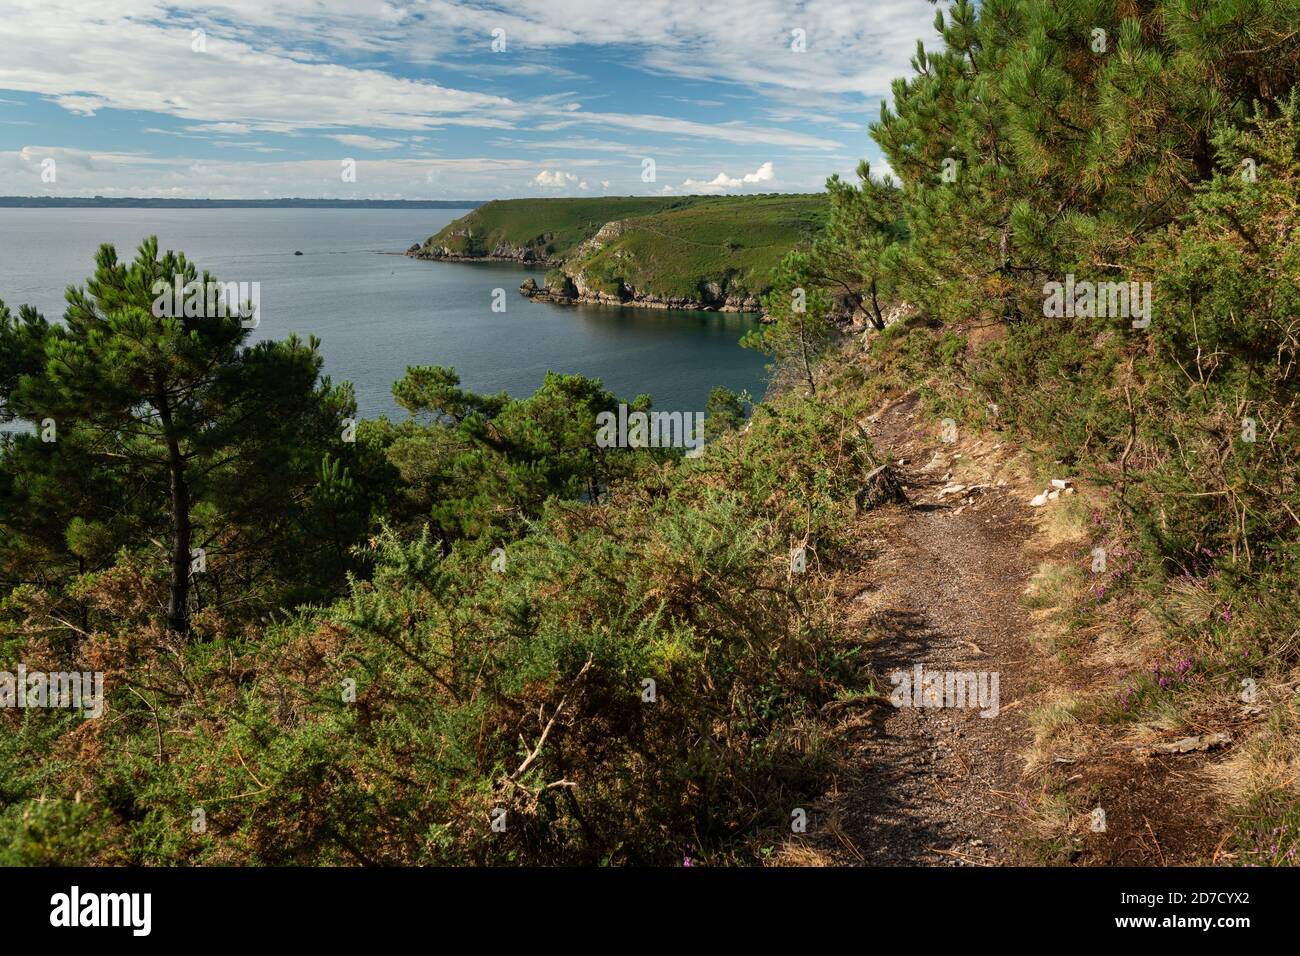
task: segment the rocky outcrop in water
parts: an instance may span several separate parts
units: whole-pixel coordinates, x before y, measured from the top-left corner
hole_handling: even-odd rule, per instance
[[[527,298],[566,304],[582,303],[651,308],[730,312],[761,312],[761,302],[755,295],[726,294],[720,283],[712,282],[705,284],[699,297],[666,296],[642,292],[625,282],[621,282],[616,292],[608,292],[590,287],[580,272],[572,273],[565,271],[561,280],[539,285],[532,276],[525,280],[518,291]]]
[[[425,244],[416,244],[408,249],[406,255],[414,258],[427,260],[468,262],[479,261],[511,261],[530,264],[559,265],[563,260],[552,258],[545,251],[553,236],[547,233],[523,245],[517,245],[501,242],[489,249],[478,245],[471,233],[457,232],[448,237],[456,242],[455,246],[446,243],[436,246]]]

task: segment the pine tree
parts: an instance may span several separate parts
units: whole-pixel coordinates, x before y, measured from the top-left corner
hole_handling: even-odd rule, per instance
[[[825,230],[814,242],[808,259],[807,278],[820,285],[837,288],[856,310],[864,310],[875,329],[883,329],[885,325],[881,301],[891,294],[898,253],[907,233],[902,217],[901,190],[892,182],[872,180],[869,163],[862,161],[857,169],[858,184],[847,183],[834,174],[826,183],[830,212]]]
[[[777,367],[792,368],[812,394],[816,394],[815,367],[828,352],[835,340],[834,328],[831,323],[832,299],[828,292],[815,283],[811,255],[807,252],[795,251],[788,254],[773,272],[770,292],[762,299],[766,322],[747,333],[741,340],[742,346],[760,350],[775,358]]]
[[[352,458],[342,443],[343,418],[355,414],[350,392],[320,381],[321,359],[315,341],[245,343],[251,332],[237,310],[242,306],[206,295],[214,280],[176,251],[159,255],[155,237],[141,244],[134,262],[120,262],[111,244],[98,249],[95,273],[83,288],[69,288],[63,325],[51,325],[30,309],[2,314],[3,343],[16,345],[2,369],[5,414],[54,426],[56,440],[43,443],[38,435],[19,435],[4,456],[0,488],[16,509],[4,508],[2,544],[57,551],[56,534],[63,532],[65,558],[79,550],[82,571],[91,541],[102,541],[97,553],[112,545],[139,546],[163,536],[167,540],[167,627],[181,634],[189,631],[193,563],[205,565],[207,550],[230,552],[246,586],[251,572],[274,573],[275,564],[303,567],[321,560],[300,542],[292,549],[286,539],[298,534],[315,485],[343,480],[336,466],[321,474],[321,457],[327,448]],[[187,290],[182,301],[168,301],[178,285]],[[315,503],[340,502],[324,490]]]

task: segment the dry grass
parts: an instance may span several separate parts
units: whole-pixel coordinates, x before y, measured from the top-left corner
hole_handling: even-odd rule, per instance
[[[825,853],[818,849],[809,842],[793,838],[766,860],[765,865],[780,867],[829,867],[835,865],[835,861]]]
[[[1217,789],[1229,802],[1243,806],[1257,798],[1281,792],[1300,793],[1300,704],[1293,698],[1278,703],[1261,729],[1227,759],[1216,766],[1212,775]]]

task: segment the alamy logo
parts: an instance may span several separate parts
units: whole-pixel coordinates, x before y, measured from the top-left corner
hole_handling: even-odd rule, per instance
[[[155,297],[151,307],[153,317],[214,318],[226,315],[227,311],[240,317],[242,328],[257,328],[260,321],[260,281],[225,282],[211,281],[205,283],[197,280],[183,283],[183,276],[176,275],[172,283],[158,278],[150,291]]]
[[[596,443],[600,448],[682,447],[688,449],[688,457],[694,457],[702,451],[704,440],[704,413],[662,412],[628,412],[626,404],[619,404],[617,415],[608,411],[598,413]]]
[[[0,709],[82,709],[84,718],[97,718],[103,715],[103,672],[28,672],[25,665],[19,664],[16,673],[0,670]]]
[[[1077,317],[1113,317],[1133,319],[1133,328],[1145,328],[1150,325],[1152,301],[1151,282],[1129,283],[1077,281],[1072,273],[1066,275],[1064,283],[1053,281],[1043,285],[1043,315],[1048,318]]]
[[[136,937],[148,936],[151,931],[151,893],[81,893],[78,886],[73,885],[69,893],[58,893],[51,897],[50,925],[56,927],[130,927]]]
[[[996,717],[1000,711],[999,692],[1000,673],[995,672],[926,672],[919,663],[911,671],[901,670],[892,672],[889,676],[894,687],[889,700],[895,707],[936,708],[980,708],[980,717],[989,718]]]

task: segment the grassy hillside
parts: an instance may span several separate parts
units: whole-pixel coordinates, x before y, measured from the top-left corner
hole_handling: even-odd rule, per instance
[[[543,258],[564,258],[576,245],[589,238],[607,222],[687,207],[694,204],[698,197],[669,199],[654,197],[601,197],[565,199],[521,199],[493,201],[450,223],[426,241],[425,249],[447,248],[457,255],[485,255],[502,243],[517,248],[533,248]]]
[[[491,202],[444,227],[422,246],[420,255],[473,257],[499,255],[561,263],[565,274],[577,280],[577,288],[605,295],[641,298],[684,300],[713,300],[723,295],[749,300],[766,290],[770,272],[786,252],[808,241],[823,227],[827,205],[825,196],[804,194],[731,197],[610,197],[587,199],[523,199]],[[601,234],[602,227],[613,222],[620,226]]]
[[[713,281],[741,294],[756,295],[766,289],[771,270],[788,251],[809,241],[825,220],[826,197],[817,195],[704,198],[687,207],[673,209],[635,219],[623,234],[574,265],[581,270],[590,285],[613,294],[622,282],[642,292],[673,298],[696,298],[704,285]]]

